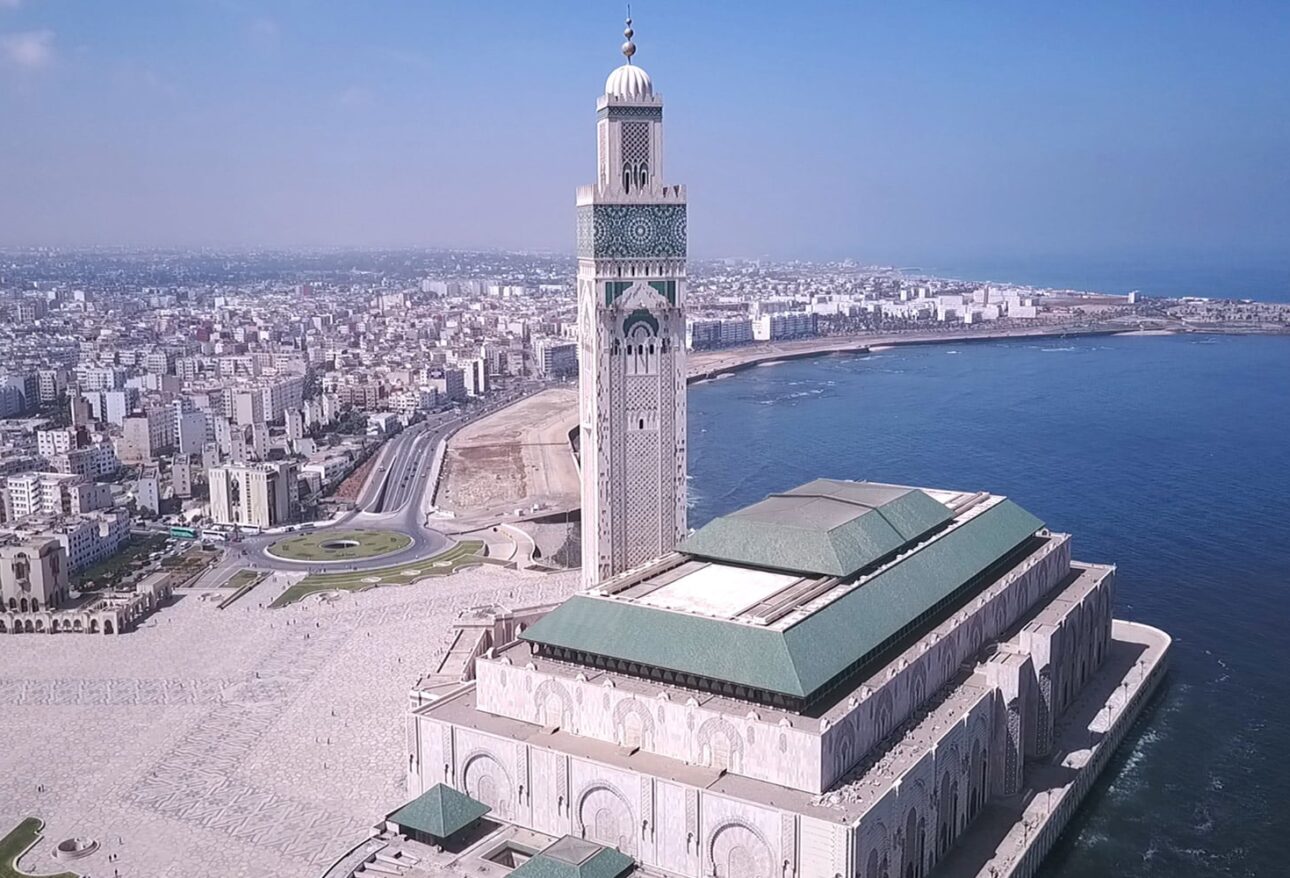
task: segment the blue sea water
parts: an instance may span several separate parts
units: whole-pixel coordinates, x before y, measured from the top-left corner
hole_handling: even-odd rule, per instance
[[[1076,558],[1118,564],[1117,616],[1155,624],[1175,637],[1170,685],[1127,741],[1042,871],[1043,878],[1102,878],[1112,876],[1279,876],[1290,874],[1290,555],[1290,337],[1191,337],[1173,336],[998,342],[896,349],[863,357],[837,356],[762,367],[692,388],[690,399],[692,525],[818,475],[1005,493],[1058,530],[1073,533]]]

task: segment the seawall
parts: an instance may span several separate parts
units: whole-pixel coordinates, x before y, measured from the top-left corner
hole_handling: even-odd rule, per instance
[[[1051,760],[1026,764],[1026,791],[1013,799],[991,805],[959,843],[962,847],[932,872],[933,878],[974,875],[978,878],[1031,878],[1060,838],[1088,794],[1167,676],[1171,638],[1164,631],[1138,623],[1117,620],[1113,621],[1112,648],[1119,654],[1098,672],[1111,694],[1105,700],[1077,705],[1062,720],[1062,726]]]

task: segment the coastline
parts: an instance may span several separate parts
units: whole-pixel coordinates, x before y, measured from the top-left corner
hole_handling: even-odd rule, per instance
[[[861,355],[894,347],[1018,340],[1055,337],[1068,338],[1136,333],[1141,331],[1111,326],[1080,327],[1046,326],[1041,328],[955,332],[914,332],[827,337],[775,343],[771,342],[690,354],[689,384],[693,384],[746,370],[757,366],[808,358],[840,354]]]
[[[448,467],[435,491],[435,505],[447,494],[473,496],[470,509],[457,505],[453,521],[444,516],[437,524],[449,531],[468,530],[505,521],[563,520],[580,508],[579,474],[569,441],[578,426],[577,396],[568,393],[561,405],[549,405],[549,392],[505,406],[473,424],[473,429],[448,438],[447,454],[457,465]],[[926,332],[875,333],[771,342],[689,353],[688,385],[724,379],[753,368],[825,356],[859,356],[900,347],[1109,336],[1147,337],[1188,334],[1268,334],[1246,329],[1221,331],[1173,326],[1142,328],[1133,325],[1092,323],[1073,326],[1068,324]],[[490,468],[484,461],[462,460],[469,436],[496,432],[486,444],[495,457]],[[525,459],[527,473],[543,472],[531,491],[527,488],[528,477],[511,466],[497,466],[502,457],[517,464]],[[540,449],[544,463],[532,459]],[[557,456],[568,465],[553,465]]]
[[[451,517],[444,515],[435,523],[447,532],[469,531],[485,525],[566,516],[580,509],[580,477],[568,439],[578,426],[577,395],[570,393],[553,405],[552,390],[504,406],[447,439],[445,467],[434,491],[433,505],[440,510],[453,509]],[[1127,331],[1123,326],[1095,325],[1078,326],[1049,325],[1040,327],[937,332],[913,332],[841,336],[763,343],[690,354],[688,385],[720,379],[757,367],[824,356],[863,356],[878,348],[1112,335]],[[469,446],[479,443],[479,437],[487,437],[483,443],[488,455],[471,455]],[[471,508],[444,500],[448,497],[471,498]],[[554,460],[557,444],[562,445],[561,457],[570,465],[558,465]]]

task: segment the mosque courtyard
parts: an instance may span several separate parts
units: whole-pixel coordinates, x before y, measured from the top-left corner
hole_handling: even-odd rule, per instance
[[[261,876],[314,878],[364,837],[377,819],[405,802],[405,702],[418,677],[433,671],[449,643],[452,623],[464,609],[485,604],[529,605],[562,599],[577,588],[577,573],[546,575],[485,566],[410,585],[311,597],[283,609],[267,609],[275,593],[264,584],[223,611],[203,589],[184,592],[136,631],[120,637],[0,637],[0,830],[0,837],[30,816],[45,821],[43,838],[20,863],[27,871],[149,878],[231,878]],[[95,839],[98,851],[74,864],[58,863],[51,854],[56,843],[69,838]]]

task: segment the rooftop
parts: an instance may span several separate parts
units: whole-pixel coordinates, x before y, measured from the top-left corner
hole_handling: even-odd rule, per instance
[[[724,517],[698,532],[676,553],[574,596],[522,634],[540,653],[771,703],[810,700],[910,632],[953,599],[1003,573],[1043,528],[1043,523],[1003,496],[921,490],[888,485],[819,480]],[[748,560],[756,555],[780,560],[773,566]],[[794,532],[810,545],[795,548]],[[781,539],[772,535],[777,530],[791,534]]]
[[[566,835],[527,861],[510,874],[515,878],[619,878],[633,868],[634,862],[631,858],[619,852],[584,839]]]
[[[694,556],[786,571],[846,577],[952,520],[953,511],[921,490],[873,483],[819,479],[784,493],[774,494],[753,505],[713,520],[681,543],[681,552]]]
[[[490,807],[441,783],[435,785],[418,797],[391,814],[388,819],[402,828],[406,827],[425,833],[438,839],[445,839],[464,828],[490,811]]]

